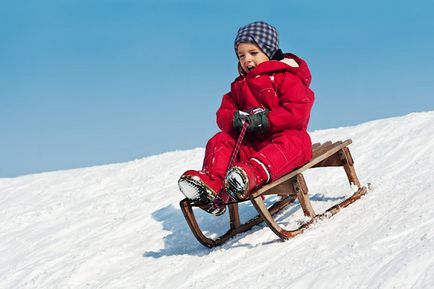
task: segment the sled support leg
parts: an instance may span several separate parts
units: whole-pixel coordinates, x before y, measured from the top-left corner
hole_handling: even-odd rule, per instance
[[[360,182],[356,174],[354,166],[354,162],[351,154],[348,148],[344,147],[339,153],[342,163],[350,184],[356,185],[359,189],[360,188],[362,187]]]
[[[232,229],[236,229],[240,227],[241,226],[239,212],[237,203],[233,204],[228,205],[229,209],[230,224],[230,228]]]
[[[292,180],[293,189],[295,192],[299,201],[305,216],[311,217],[312,218],[316,215],[309,199],[307,186],[305,182],[305,180],[302,174],[297,174]]]

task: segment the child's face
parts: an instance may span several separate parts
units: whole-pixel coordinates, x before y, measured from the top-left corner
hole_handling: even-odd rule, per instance
[[[264,53],[262,51],[256,44],[252,43],[240,43],[237,48],[237,52],[240,64],[243,70],[247,73],[255,67],[264,62],[269,60],[268,56]]]

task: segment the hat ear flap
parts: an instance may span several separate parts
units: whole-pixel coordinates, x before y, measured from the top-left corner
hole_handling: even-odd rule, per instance
[[[246,76],[247,74],[243,69],[239,61],[238,63],[238,71],[241,76]]]

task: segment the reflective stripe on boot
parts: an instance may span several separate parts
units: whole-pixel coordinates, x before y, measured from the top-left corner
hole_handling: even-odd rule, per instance
[[[251,159],[247,162],[243,163],[238,163],[237,165],[230,169],[225,179],[225,188],[232,200],[245,200],[250,192],[268,182],[271,180],[271,176],[266,167],[263,163],[256,159]]]

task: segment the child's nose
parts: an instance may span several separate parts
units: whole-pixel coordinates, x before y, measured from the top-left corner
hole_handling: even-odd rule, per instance
[[[246,59],[245,57],[245,63],[251,63],[252,61],[252,59],[247,57]]]
[[[245,61],[247,62],[252,60],[252,57],[250,55],[246,55],[245,57]]]

